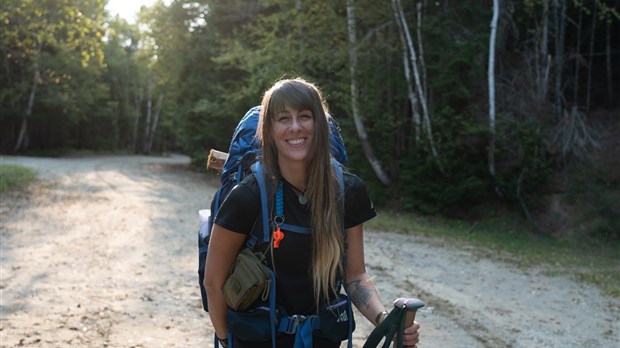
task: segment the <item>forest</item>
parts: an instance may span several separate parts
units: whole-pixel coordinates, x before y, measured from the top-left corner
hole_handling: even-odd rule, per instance
[[[376,204],[390,210],[471,220],[513,215],[537,234],[583,241],[620,241],[620,0],[312,0],[162,0],[141,9],[135,24],[105,12],[106,0],[3,0],[0,5],[2,66],[0,70],[0,153],[51,156],[79,151],[149,154],[185,153],[202,169],[210,148],[226,151],[235,126],[249,108],[260,103],[263,91],[280,78],[300,76],[317,84],[323,91],[344,138],[350,160],[349,169],[364,179]]]

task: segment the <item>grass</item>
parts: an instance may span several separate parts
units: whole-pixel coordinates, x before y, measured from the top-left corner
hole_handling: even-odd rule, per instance
[[[31,169],[19,166],[13,165],[0,165],[0,193],[4,193],[8,191],[25,187],[29,183],[33,181],[36,177],[36,172]]]
[[[600,288],[603,294],[620,299],[620,242],[607,243],[591,241],[587,244],[582,242],[555,239],[549,236],[533,233],[528,227],[514,219],[507,218],[486,220],[475,223],[469,223],[462,221],[390,212],[382,212],[378,217],[368,222],[367,229],[397,232],[454,241],[454,245],[470,246],[477,256],[502,261],[523,269],[534,266],[541,266],[548,275],[568,275],[578,281],[594,285]]]

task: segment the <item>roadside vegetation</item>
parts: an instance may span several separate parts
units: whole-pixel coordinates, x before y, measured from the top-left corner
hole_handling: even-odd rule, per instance
[[[451,220],[442,218],[383,211],[367,224],[367,228],[371,230],[396,232],[421,236],[441,240],[445,244],[463,247],[482,257],[504,262],[523,269],[540,266],[549,276],[567,275],[577,281],[594,285],[600,288],[602,293],[620,299],[620,243],[603,240],[574,240],[562,239],[534,231],[533,227],[513,222],[520,220],[507,217],[487,219],[470,223],[462,220]]]
[[[0,165],[0,193],[5,193],[15,189],[19,189],[25,187],[36,178],[36,172],[31,169],[19,166],[13,165]]]

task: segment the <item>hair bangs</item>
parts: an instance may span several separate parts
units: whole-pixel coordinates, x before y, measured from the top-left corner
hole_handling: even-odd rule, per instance
[[[287,107],[298,110],[309,110],[315,112],[314,107],[317,102],[321,103],[314,94],[311,88],[306,85],[294,80],[283,81],[280,87],[274,89],[269,102],[269,108],[272,116],[285,111]]]

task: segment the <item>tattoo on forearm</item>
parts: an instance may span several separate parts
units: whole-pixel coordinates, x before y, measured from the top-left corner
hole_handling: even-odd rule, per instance
[[[366,287],[361,284],[363,280],[356,280],[346,284],[349,291],[349,295],[352,302],[356,307],[360,308],[368,306],[368,302],[372,295],[372,291]]]

